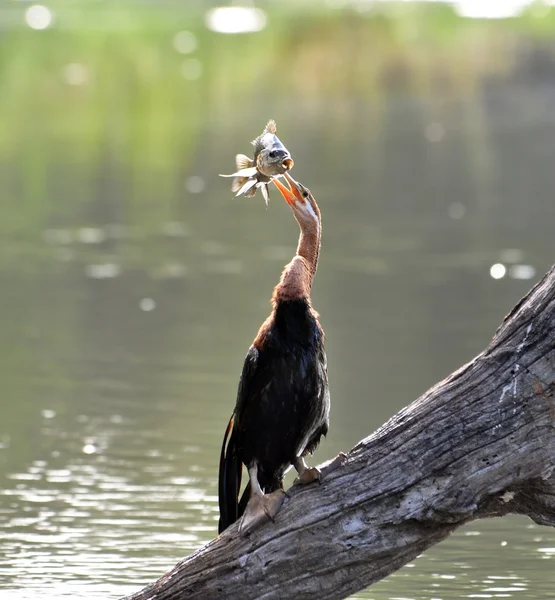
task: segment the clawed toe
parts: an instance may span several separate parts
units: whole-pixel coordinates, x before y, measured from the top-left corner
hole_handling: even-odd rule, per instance
[[[348,459],[347,455],[342,452],[340,452],[336,457],[327,463],[321,466],[321,476],[323,480],[328,474],[332,472],[344,464]]]

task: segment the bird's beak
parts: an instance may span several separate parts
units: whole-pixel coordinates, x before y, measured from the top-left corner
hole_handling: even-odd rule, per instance
[[[297,202],[304,203],[304,200],[301,189],[300,190],[299,185],[287,172],[282,176],[284,176],[288,184],[288,187],[284,186],[278,179],[273,179],[273,182],[276,186],[282,195],[285,200],[290,206],[294,207]]]

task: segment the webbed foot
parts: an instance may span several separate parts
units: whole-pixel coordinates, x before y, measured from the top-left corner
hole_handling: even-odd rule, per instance
[[[278,512],[284,500],[286,493],[280,489],[269,494],[255,494],[250,498],[240,522],[239,527],[239,532],[242,537],[246,536],[263,523],[269,520],[273,521],[275,516]]]
[[[292,485],[301,484],[306,484],[321,480],[321,471],[316,467],[307,468],[300,470],[298,474]]]

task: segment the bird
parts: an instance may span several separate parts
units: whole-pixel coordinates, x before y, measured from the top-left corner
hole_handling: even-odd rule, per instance
[[[218,533],[222,532],[241,517],[239,532],[244,536],[267,519],[273,520],[284,500],[283,476],[292,465],[298,473],[295,483],[309,483],[319,479],[321,474],[317,467],[308,468],[304,457],[314,452],[329,427],[330,401],[324,335],[318,313],[312,308],[311,291],[319,260],[322,232],[321,213],[314,197],[308,189],[285,172],[287,187],[277,179],[273,180],[301,228],[295,256],[285,267],[271,297],[271,313],[261,326],[245,358],[238,388],[236,404],[225,433],[220,456],[218,490],[220,515]],[[239,499],[243,464],[247,468],[249,480],[243,493]]]

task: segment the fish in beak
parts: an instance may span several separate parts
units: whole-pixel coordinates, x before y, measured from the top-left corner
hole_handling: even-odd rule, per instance
[[[267,205],[269,200],[268,185],[276,176],[282,175],[292,168],[294,163],[289,152],[276,135],[276,121],[270,120],[262,133],[252,143],[254,147],[254,159],[240,153],[236,157],[236,172],[229,175],[219,175],[223,177],[234,177],[231,189],[237,196],[244,195],[250,197],[254,196],[257,189],[260,189]]]

